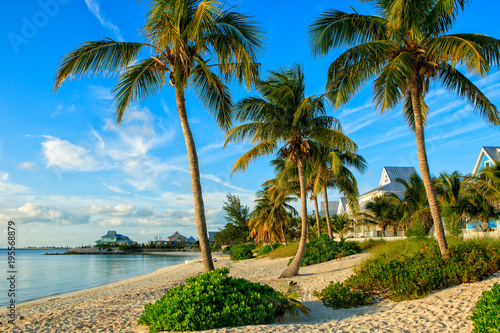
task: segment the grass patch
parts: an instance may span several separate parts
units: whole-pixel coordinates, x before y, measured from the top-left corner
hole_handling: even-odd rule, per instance
[[[295,255],[298,249],[299,243],[300,242],[295,242],[289,244],[285,246],[281,246],[277,248],[273,251],[269,253],[268,253],[258,257],[260,258],[269,258],[273,259],[290,257]]]

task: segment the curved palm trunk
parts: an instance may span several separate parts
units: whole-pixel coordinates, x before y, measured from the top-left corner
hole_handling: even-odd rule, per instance
[[[435,193],[432,184],[425,146],[424,129],[423,127],[419,91],[417,86],[413,85],[411,89],[411,96],[414,115],[416,140],[419,163],[422,179],[425,187],[430,209],[435,228],[436,235],[442,256],[446,253],[448,249],[443,225]]]
[[[176,98],[177,108],[187,148],[191,179],[195,213],[197,230],[204,267],[206,272],[214,270],[207,230],[204,210],[204,206],[198,161],[195,144],[188,121],[185,104],[185,100],[183,92],[176,88]]]
[[[317,227],[317,234],[319,238],[321,235],[320,223],[320,219],[318,207],[317,197],[316,196],[314,197],[315,211]]]
[[[302,228],[300,241],[298,249],[296,254],[292,262],[282,273],[279,278],[287,278],[292,277],[298,275],[300,267],[305,250],[308,231],[307,214],[307,201],[305,182],[305,177],[304,168],[303,164],[302,157],[298,157],[297,160],[298,167],[300,188],[301,194],[301,216]]]
[[[323,185],[323,192],[325,203],[324,201],[325,207],[325,213],[328,231],[328,235],[331,242],[333,239],[333,235],[330,220],[328,205],[327,190],[327,189],[326,185]]]

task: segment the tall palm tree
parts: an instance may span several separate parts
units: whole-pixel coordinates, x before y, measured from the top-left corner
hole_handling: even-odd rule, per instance
[[[193,89],[199,98],[206,106],[221,128],[226,129],[231,127],[234,109],[229,91],[224,81],[234,78],[249,89],[258,75],[256,57],[262,46],[261,30],[250,16],[222,9],[222,2],[215,0],[154,0],[150,2],[145,24],[143,30],[145,42],[119,42],[109,39],[84,43],[65,56],[57,70],[54,90],[58,89],[65,80],[100,74],[104,76],[113,75],[119,76],[118,83],[114,88],[117,122],[120,123],[126,108],[132,103],[149,97],[159,92],[167,83],[175,89],[177,109],[187,148],[191,178],[197,229],[205,270],[213,270],[213,266],[208,238],[197,154],[194,139],[189,125],[184,95],[187,89]],[[144,59],[138,60],[139,54],[143,49],[151,52]]]
[[[500,41],[488,36],[476,34],[453,34],[445,35],[451,28],[468,2],[467,0],[364,0],[363,2],[374,4],[379,11],[379,15],[361,15],[357,13],[350,14],[332,9],[326,11],[310,26],[309,34],[314,56],[325,55],[334,47],[351,47],[332,62],[328,70],[328,80],[327,87],[330,98],[336,107],[346,103],[364,84],[373,80],[374,100],[378,109],[382,112],[394,109],[398,104],[403,103],[403,115],[411,130],[415,132],[421,174],[424,182],[440,248],[442,255],[447,251],[447,245],[436,196],[433,190],[425,146],[424,131],[426,120],[430,110],[424,102],[432,80],[440,82],[445,89],[455,93],[471,104],[477,112],[488,122],[494,125],[500,124],[500,118],[497,109],[480,90],[467,77],[458,70],[463,68],[467,73],[484,75],[488,73],[492,64],[498,65],[500,61]]]
[[[328,205],[328,201],[327,188],[335,188],[344,196],[345,196],[352,211],[356,211],[358,205],[357,198],[358,194],[357,182],[354,176],[348,167],[352,167],[362,173],[366,168],[367,164],[364,158],[358,154],[352,152],[340,153],[337,149],[316,144],[316,148],[313,155],[314,159],[312,170],[317,175],[314,179],[314,192],[318,193],[323,192],[325,213],[327,224],[329,238],[333,241],[333,236]]]
[[[429,207],[429,202],[427,198],[427,192],[423,181],[417,173],[410,176],[408,181],[398,178],[395,181],[405,186],[405,191],[400,205],[404,207],[404,213],[406,218],[406,226],[410,226],[419,221],[428,231],[432,226],[432,218],[431,211]],[[433,188],[435,182],[433,179]]]
[[[246,97],[237,104],[238,111],[237,120],[244,123],[229,130],[226,136],[225,145],[232,142],[239,142],[249,138],[255,146],[237,160],[233,166],[232,172],[247,169],[249,162],[260,157],[278,152],[280,156],[297,165],[300,187],[301,209],[301,236],[298,250],[292,263],[286,268],[281,277],[291,277],[297,275],[300,267],[306,244],[307,232],[307,198],[306,193],[305,164],[310,155],[310,151],[315,141],[327,146],[338,148],[341,152],[350,151],[356,151],[357,147],[342,131],[340,124],[335,118],[326,115],[326,107],[324,95],[305,97],[305,79],[301,65],[296,65],[290,68],[283,68],[276,71],[271,71],[265,80],[260,81],[257,85],[257,89],[262,97]]]

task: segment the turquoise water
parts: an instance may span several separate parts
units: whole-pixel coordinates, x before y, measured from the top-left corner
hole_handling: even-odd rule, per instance
[[[16,304],[38,298],[89,288],[149,273],[160,268],[181,264],[185,261],[193,258],[194,254],[187,254],[183,256],[155,255],[43,255],[47,253],[62,253],[67,249],[17,249],[15,272],[16,280],[15,284],[16,290],[15,300]],[[8,258],[6,249],[0,249],[0,306],[6,306],[12,298],[7,295],[10,284],[8,280],[10,274],[7,265]]]

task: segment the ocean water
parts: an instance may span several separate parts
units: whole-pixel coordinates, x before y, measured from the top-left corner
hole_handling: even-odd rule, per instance
[[[181,264],[186,260],[192,259],[195,255],[188,253],[182,256],[164,255],[145,255],[141,254],[133,255],[45,255],[45,253],[62,253],[67,249],[16,249],[15,275],[15,304],[38,298],[90,288],[149,273],[161,268]],[[11,283],[7,280],[12,273],[7,273],[12,270],[8,267],[8,251],[0,248],[0,306],[4,306],[10,303],[9,290]]]

